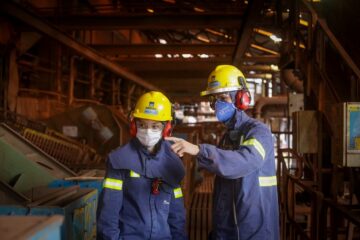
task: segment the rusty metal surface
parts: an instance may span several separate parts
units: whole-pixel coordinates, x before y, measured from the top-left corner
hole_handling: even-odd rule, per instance
[[[209,174],[195,191],[192,198],[191,204],[188,210],[188,224],[189,240],[207,240],[212,227],[212,201],[213,197],[212,196],[213,182],[214,176]]]
[[[30,195],[33,204],[28,204],[27,206],[15,205],[0,205],[0,215],[29,216],[45,216],[62,215],[64,218],[64,223],[61,228],[61,240],[77,240],[81,239],[88,240],[93,240],[96,235],[96,221],[97,195],[97,190],[91,189],[83,189],[76,186],[56,189],[52,188],[35,188]]]
[[[63,222],[63,217],[59,215],[52,216],[25,216],[27,217],[19,216],[0,216],[0,225],[1,239],[4,240],[24,239],[31,240],[60,240],[60,232],[61,226]]]
[[[97,153],[94,149],[88,146],[63,135],[55,131],[48,129],[45,124],[30,120],[24,117],[11,112],[7,112],[7,116],[5,120],[8,126],[12,126],[7,128],[12,134],[20,135],[46,153],[61,163],[72,169],[86,168],[87,167],[101,165],[104,161],[103,157]],[[17,130],[16,132],[12,130],[11,129]]]
[[[92,49],[81,43],[76,41],[67,35],[50,25],[44,22],[37,16],[28,11],[16,4],[11,2],[0,2],[0,9],[4,14],[9,15],[17,19],[52,38],[53,38],[78,53],[90,60],[117,74],[122,77],[138,84],[146,89],[158,90],[158,88],[140,78],[140,77],[128,71],[119,65],[102,56]]]
[[[318,153],[319,125],[319,121],[321,120],[319,112],[315,111],[297,111],[293,113],[293,140],[294,150],[300,153]]]
[[[17,161],[18,163],[22,162],[18,168],[13,168],[13,172],[10,174],[21,174],[17,177],[17,181],[12,184],[22,182],[22,187],[30,183],[23,182],[26,178],[23,177],[30,177],[32,173],[35,177],[39,177],[39,181],[48,181],[55,178],[60,178],[60,179],[65,177],[76,176],[76,174],[68,168],[53,158],[19,134],[3,123],[0,126],[0,137],[2,145],[4,146],[1,151],[4,157],[6,156],[8,157],[2,159],[3,161],[7,160],[8,166],[3,163],[3,167],[9,168],[11,166],[11,162]],[[29,167],[32,166],[31,169],[25,169],[21,170],[21,167],[25,165]],[[9,151],[11,151],[11,155],[4,154]],[[41,180],[41,173],[43,177],[43,180]],[[8,170],[3,173],[8,173]]]
[[[85,146],[86,145],[80,146],[76,145],[73,141],[65,141],[64,139],[60,139],[48,134],[44,134],[30,129],[25,129],[23,134],[25,138],[32,142],[37,146],[62,163],[71,168],[75,168],[78,166],[95,165],[99,164],[103,162],[103,158],[99,155],[97,155],[95,151],[89,147]]]

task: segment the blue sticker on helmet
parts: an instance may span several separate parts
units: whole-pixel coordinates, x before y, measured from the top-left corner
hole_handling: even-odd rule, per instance
[[[209,87],[212,88],[220,86],[220,82],[217,81],[213,81],[209,83]]]
[[[158,111],[155,109],[150,108],[146,108],[145,111],[146,114],[157,115],[158,115]]]

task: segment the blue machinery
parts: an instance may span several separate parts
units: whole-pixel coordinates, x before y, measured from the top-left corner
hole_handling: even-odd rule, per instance
[[[20,220],[19,224],[27,221],[25,215],[30,218],[44,216],[48,217],[61,215],[63,218],[63,223],[58,219],[36,233],[34,233],[35,238],[29,235],[26,239],[40,239],[36,238],[37,234],[42,237],[41,239],[56,239],[56,231],[60,232],[61,239],[94,239],[96,232],[96,212],[98,193],[101,189],[102,180],[96,179],[86,181],[70,180],[61,180],[64,179],[76,179],[77,175],[69,169],[45,153],[8,127],[3,124],[0,127],[0,154],[1,158],[0,171],[0,221],[6,222],[7,220],[15,222]],[[13,230],[18,231],[18,227]]]

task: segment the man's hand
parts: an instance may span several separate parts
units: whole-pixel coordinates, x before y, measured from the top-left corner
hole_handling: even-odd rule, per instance
[[[180,157],[183,157],[184,153],[187,153],[194,156],[198,154],[200,150],[198,146],[184,140],[184,139],[173,137],[165,137],[165,140],[174,142],[174,143],[171,147],[174,152]]]

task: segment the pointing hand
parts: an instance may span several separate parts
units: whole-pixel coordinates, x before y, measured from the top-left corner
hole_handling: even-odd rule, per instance
[[[186,153],[194,156],[198,154],[200,150],[198,146],[191,143],[183,139],[174,137],[165,137],[165,140],[174,142],[174,144],[172,144],[171,148],[179,157],[183,157],[184,153]]]

